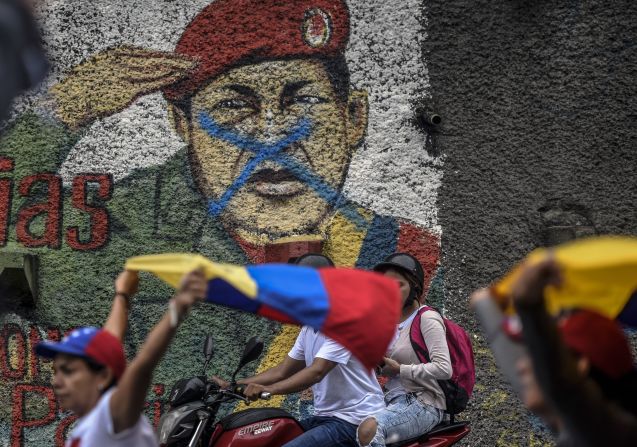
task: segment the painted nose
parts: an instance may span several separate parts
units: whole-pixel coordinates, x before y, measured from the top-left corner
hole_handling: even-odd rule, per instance
[[[273,144],[287,137],[297,122],[296,118],[290,115],[282,112],[273,108],[266,108],[261,113],[259,127],[258,125],[259,131],[256,137],[261,141],[268,144]]]

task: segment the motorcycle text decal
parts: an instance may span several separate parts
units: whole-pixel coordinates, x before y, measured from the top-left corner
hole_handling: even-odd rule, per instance
[[[246,427],[242,428],[237,435],[241,436],[249,434],[257,435],[262,433],[267,432],[272,430],[274,425],[274,421],[266,421],[262,422]]]

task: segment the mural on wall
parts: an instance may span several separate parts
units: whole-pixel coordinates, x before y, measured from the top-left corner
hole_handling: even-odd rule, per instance
[[[321,250],[341,266],[368,268],[396,250],[415,253],[425,266],[430,300],[442,306],[439,231],[435,217],[435,197],[440,178],[440,160],[429,157],[423,149],[425,136],[410,123],[412,105],[429,95],[427,75],[420,52],[424,20],[419,2],[405,2],[402,8],[388,7],[381,1],[297,0],[218,0],[206,5],[183,2],[161,11],[151,1],[115,6],[110,1],[66,11],[71,2],[41,5],[46,40],[55,66],[61,66],[44,89],[19,102],[0,142],[0,253],[34,253],[39,259],[39,299],[33,308],[18,308],[4,316],[0,342],[0,431],[12,445],[36,445],[54,438],[59,442],[74,419],[59,412],[49,384],[49,364],[32,356],[37,340],[57,337],[77,325],[101,325],[109,309],[114,278],[128,256],[144,253],[193,250],[218,261],[240,263],[285,262],[288,257]],[[229,375],[247,338],[258,333],[269,346],[258,368],[275,364],[288,352],[299,329],[208,305],[193,311],[156,375],[147,410],[155,421],[160,415],[164,389],[180,377],[199,372],[200,345],[206,333],[212,333],[218,343],[214,362],[218,373]],[[141,290],[132,307],[127,348],[131,356],[163,310],[171,291],[157,280],[143,276]],[[312,398],[306,394],[267,402],[298,411]],[[153,33],[142,33],[138,27],[148,27]],[[115,25],[123,35],[111,35]]]

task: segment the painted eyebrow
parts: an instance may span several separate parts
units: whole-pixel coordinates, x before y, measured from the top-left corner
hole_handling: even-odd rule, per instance
[[[223,89],[231,90],[242,95],[248,96],[259,97],[259,95],[252,89],[251,88],[244,85],[238,84],[231,84],[223,87]]]
[[[303,80],[303,81],[292,82],[285,85],[282,93],[282,97],[287,97],[292,96],[299,90],[305,86],[312,83],[312,82],[307,80]]]

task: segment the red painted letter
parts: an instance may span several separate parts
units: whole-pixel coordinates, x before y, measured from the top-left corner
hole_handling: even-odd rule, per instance
[[[0,179],[0,247],[6,245],[9,220],[11,209],[12,187],[12,183],[11,179]],[[14,166],[13,160],[10,158],[0,156],[0,173],[12,171]]]
[[[6,324],[0,333],[0,369],[3,379],[7,379],[20,380],[24,378],[26,371],[25,367],[26,359],[26,348],[25,337],[20,327],[15,324]],[[10,352],[10,347],[12,338],[15,349],[14,353]],[[12,362],[12,356],[17,363],[14,368]]]
[[[72,201],[73,207],[86,212],[90,215],[90,236],[87,242],[81,242],[79,236],[79,227],[72,227],[68,229],[66,234],[67,242],[72,249],[79,250],[92,250],[100,248],[107,242],[109,230],[109,217],[108,212],[105,208],[89,205],[87,202],[87,183],[99,183],[99,188],[97,194],[100,200],[104,201],[110,199],[112,192],[113,181],[111,176],[106,174],[84,174],[74,178],[72,192]]]
[[[55,419],[56,413],[56,404],[53,390],[49,387],[25,384],[19,384],[13,390],[12,422],[11,433],[11,447],[20,447],[22,444],[22,432],[24,428],[43,426],[51,423]],[[37,393],[43,396],[47,399],[48,407],[48,412],[43,418],[37,419],[25,420],[25,397],[27,393]]]
[[[47,185],[47,201],[33,204],[25,205],[19,210],[16,231],[18,241],[27,247],[39,247],[60,248],[60,227],[61,215],[60,211],[61,205],[62,182],[60,177],[54,174],[42,173],[25,177],[20,183],[19,188],[19,192],[22,197],[26,197],[30,195],[35,184],[43,182]],[[33,235],[30,230],[33,221],[41,215],[46,215],[43,235],[39,236]]]

